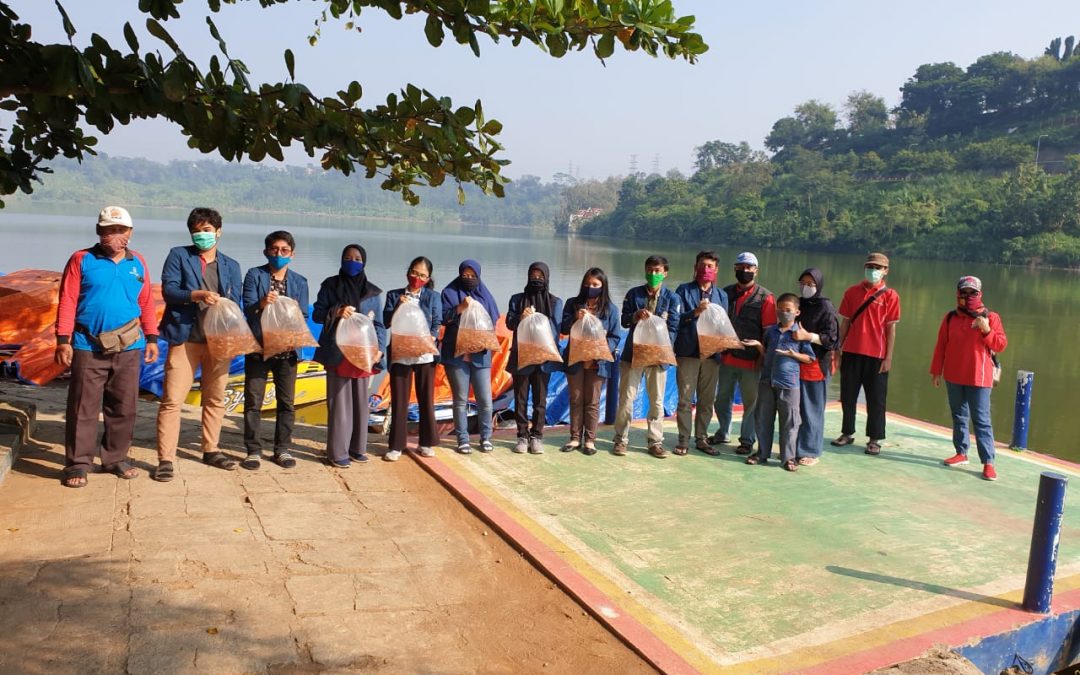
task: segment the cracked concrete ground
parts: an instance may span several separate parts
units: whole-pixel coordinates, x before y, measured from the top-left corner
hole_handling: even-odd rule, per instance
[[[130,482],[105,474],[91,474],[86,489],[64,489],[57,479],[63,460],[64,386],[37,388],[1,383],[0,399],[30,401],[38,404],[38,429],[0,488],[0,673],[269,673],[376,672],[399,673],[644,673],[652,670],[460,504],[408,457],[396,463],[374,461],[339,472],[320,463],[325,429],[300,426],[296,432],[297,468],[286,471],[266,461],[259,471],[220,471],[198,462],[198,428],[191,411],[186,411],[175,481],[155,484],[145,472]],[[144,471],[154,464],[154,403],[140,402],[133,458]],[[241,445],[240,417],[228,417],[221,445],[234,454]]]

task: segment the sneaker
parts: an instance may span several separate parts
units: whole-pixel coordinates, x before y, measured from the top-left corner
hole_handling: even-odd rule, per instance
[[[661,444],[657,443],[649,446],[648,450],[649,454],[657,458],[666,458],[668,455],[668,453]]]
[[[529,448],[529,439],[523,437],[519,437],[512,451],[513,452],[519,454],[523,454],[527,452]]]
[[[390,450],[384,454],[383,458],[385,461],[394,462],[399,460],[402,454],[400,450]]]
[[[458,445],[456,451],[460,454],[468,455],[472,453],[472,449],[469,443],[463,443]]]
[[[997,481],[997,474],[995,468],[993,464],[985,464],[983,467],[982,477],[986,480],[991,481]]]
[[[619,456],[625,456],[627,453],[627,446],[625,442],[615,442],[612,449],[612,454]]]
[[[583,454],[590,456],[595,455],[597,451],[594,444],[587,442],[582,450]]]
[[[420,446],[419,449],[419,454],[423,457],[431,458],[435,456],[435,452],[432,447],[424,446]]]
[[[285,451],[275,453],[274,460],[280,467],[288,469],[296,467],[296,460],[291,455],[291,454]]]
[[[720,431],[717,432],[707,438],[708,444],[714,445],[727,444],[729,440],[727,435]]]
[[[528,447],[528,453],[536,455],[544,453],[544,448],[543,439],[538,437],[530,437]]]
[[[369,461],[369,459],[366,453],[357,454],[349,453],[349,458],[353,461],[361,463],[365,463]]]
[[[970,464],[967,455],[958,453],[953,456],[944,460],[943,463],[947,466],[957,466]]]
[[[480,449],[480,453],[488,453],[492,452],[494,448],[492,444],[489,440],[485,440],[481,442]]]
[[[577,439],[572,439],[560,448],[560,452],[571,452],[578,449],[580,447],[580,443]]]

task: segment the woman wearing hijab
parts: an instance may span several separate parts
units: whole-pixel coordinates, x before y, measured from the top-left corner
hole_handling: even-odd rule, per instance
[[[393,337],[389,345],[391,401],[391,419],[388,449],[383,460],[397,461],[405,449],[407,440],[407,425],[411,388],[415,384],[420,424],[418,451],[421,456],[433,457],[438,435],[434,406],[435,355],[403,356],[395,353]],[[427,257],[419,256],[411,262],[406,274],[407,287],[387,291],[383,317],[384,323],[390,326],[395,313],[403,306],[414,303],[423,313],[433,338],[437,338],[443,315],[440,295],[434,291],[433,264]]]
[[[479,303],[489,315],[494,325],[500,315],[495,299],[480,279],[481,267],[475,260],[464,260],[459,266],[459,275],[443,289],[441,296],[445,329],[441,346],[441,357],[453,396],[453,415],[457,444],[457,453],[470,454],[467,412],[470,383],[476,399],[480,432],[480,451],[486,453],[494,450],[491,442],[493,409],[490,378],[492,358],[490,350],[455,356],[456,343],[461,315],[471,303]]]
[[[380,351],[385,353],[386,333],[382,318],[379,288],[367,280],[365,269],[367,255],[365,249],[357,244],[350,244],[342,251],[340,273],[323,281],[313,308],[313,319],[323,325],[314,359],[325,366],[327,373],[328,432],[327,446],[328,462],[334,467],[344,469],[349,468],[350,460],[366,462],[369,409],[369,378],[384,369],[384,360],[374,367],[373,372],[363,371],[344,358],[336,343],[336,333],[339,321],[358,312],[367,315],[374,323]]]
[[[801,466],[815,465],[821,458],[824,440],[824,418],[828,385],[832,375],[834,352],[837,348],[839,335],[839,319],[836,309],[828,298],[823,296],[823,274],[818,268],[808,268],[799,276],[799,328],[794,339],[810,341],[816,357],[814,362],[800,365],[800,415],[801,419],[796,446],[796,459]]]
[[[558,342],[559,331],[557,321],[562,319],[563,301],[549,292],[549,268],[544,262],[533,262],[528,269],[525,291],[511,296],[505,326],[514,333],[507,369],[512,374],[515,403],[515,418],[517,425],[517,442],[512,452],[518,453],[543,454],[543,430],[545,423],[546,403],[549,375],[561,364],[549,362],[518,368],[518,342],[517,329],[522,319],[536,313],[542,314],[548,318],[554,339]],[[530,390],[532,395],[533,412],[530,425],[528,407]]]
[[[940,327],[930,369],[934,386],[940,386],[941,380],[945,380],[953,424],[953,442],[956,454],[943,462],[948,466],[959,466],[968,464],[969,437],[967,420],[970,415],[976,438],[978,454],[983,465],[982,478],[991,481],[996,480],[994,441],[990,411],[990,396],[995,379],[996,355],[1007,347],[1007,338],[999,315],[988,310],[983,303],[981,280],[973,276],[965,276],[958,281],[956,295],[956,306],[946,314]]]

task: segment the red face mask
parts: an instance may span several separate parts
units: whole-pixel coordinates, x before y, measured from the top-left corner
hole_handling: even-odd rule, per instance
[[[414,291],[419,289],[423,287],[426,283],[426,281],[412,275],[407,275],[407,283],[409,288]]]
[[[962,307],[971,312],[977,312],[982,310],[984,306],[981,292],[971,295],[957,295],[958,306]]]
[[[710,283],[715,281],[717,274],[717,270],[714,268],[702,268],[697,271],[696,280],[700,283]]]

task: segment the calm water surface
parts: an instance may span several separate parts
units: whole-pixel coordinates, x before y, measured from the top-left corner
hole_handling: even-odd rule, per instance
[[[1011,344],[1001,356],[1005,375],[993,398],[993,419],[996,439],[1008,442],[1011,436],[1016,370],[1035,371],[1029,448],[1080,461],[1080,449],[1070,417],[1080,412],[1079,366],[1068,345],[1080,314],[1080,278],[1075,272],[892,258],[890,284],[900,293],[902,308],[889,394],[889,411],[946,425],[950,423],[944,388],[934,389],[927,371],[940,320],[954,304],[956,278],[971,273],[983,279],[986,305],[1000,313]],[[288,229],[298,241],[292,269],[308,277],[314,286],[336,271],[341,250],[347,243],[359,243],[369,251],[368,277],[385,290],[403,286],[406,266],[415,255],[425,255],[434,261],[436,285],[440,288],[456,274],[459,261],[471,257],[481,262],[483,279],[504,308],[511,294],[521,291],[529,263],[538,259],[550,264],[553,292],[563,297],[575,294],[584,269],[596,265],[608,272],[617,302],[629,287],[643,283],[643,259],[654,252],[666,255],[671,263],[670,286],[691,278],[694,256],[699,248],[713,248],[728,262],[742,249],[737,243],[713,242],[680,245],[556,237],[520,229],[249,213],[226,214],[220,248],[246,268],[264,263],[262,237],[276,229]],[[0,272],[24,268],[61,269],[72,251],[95,243],[94,224],[99,204],[77,209],[70,207],[16,207],[0,210]],[[756,251],[761,263],[759,282],[776,293],[797,289],[797,275],[808,266],[817,266],[825,273],[825,293],[838,305],[845,288],[862,277],[862,256],[791,251]],[[185,226],[186,210],[132,209],[136,227],[132,243],[157,273],[170,247],[189,242]],[[731,284],[729,267],[724,264],[720,281]]]

